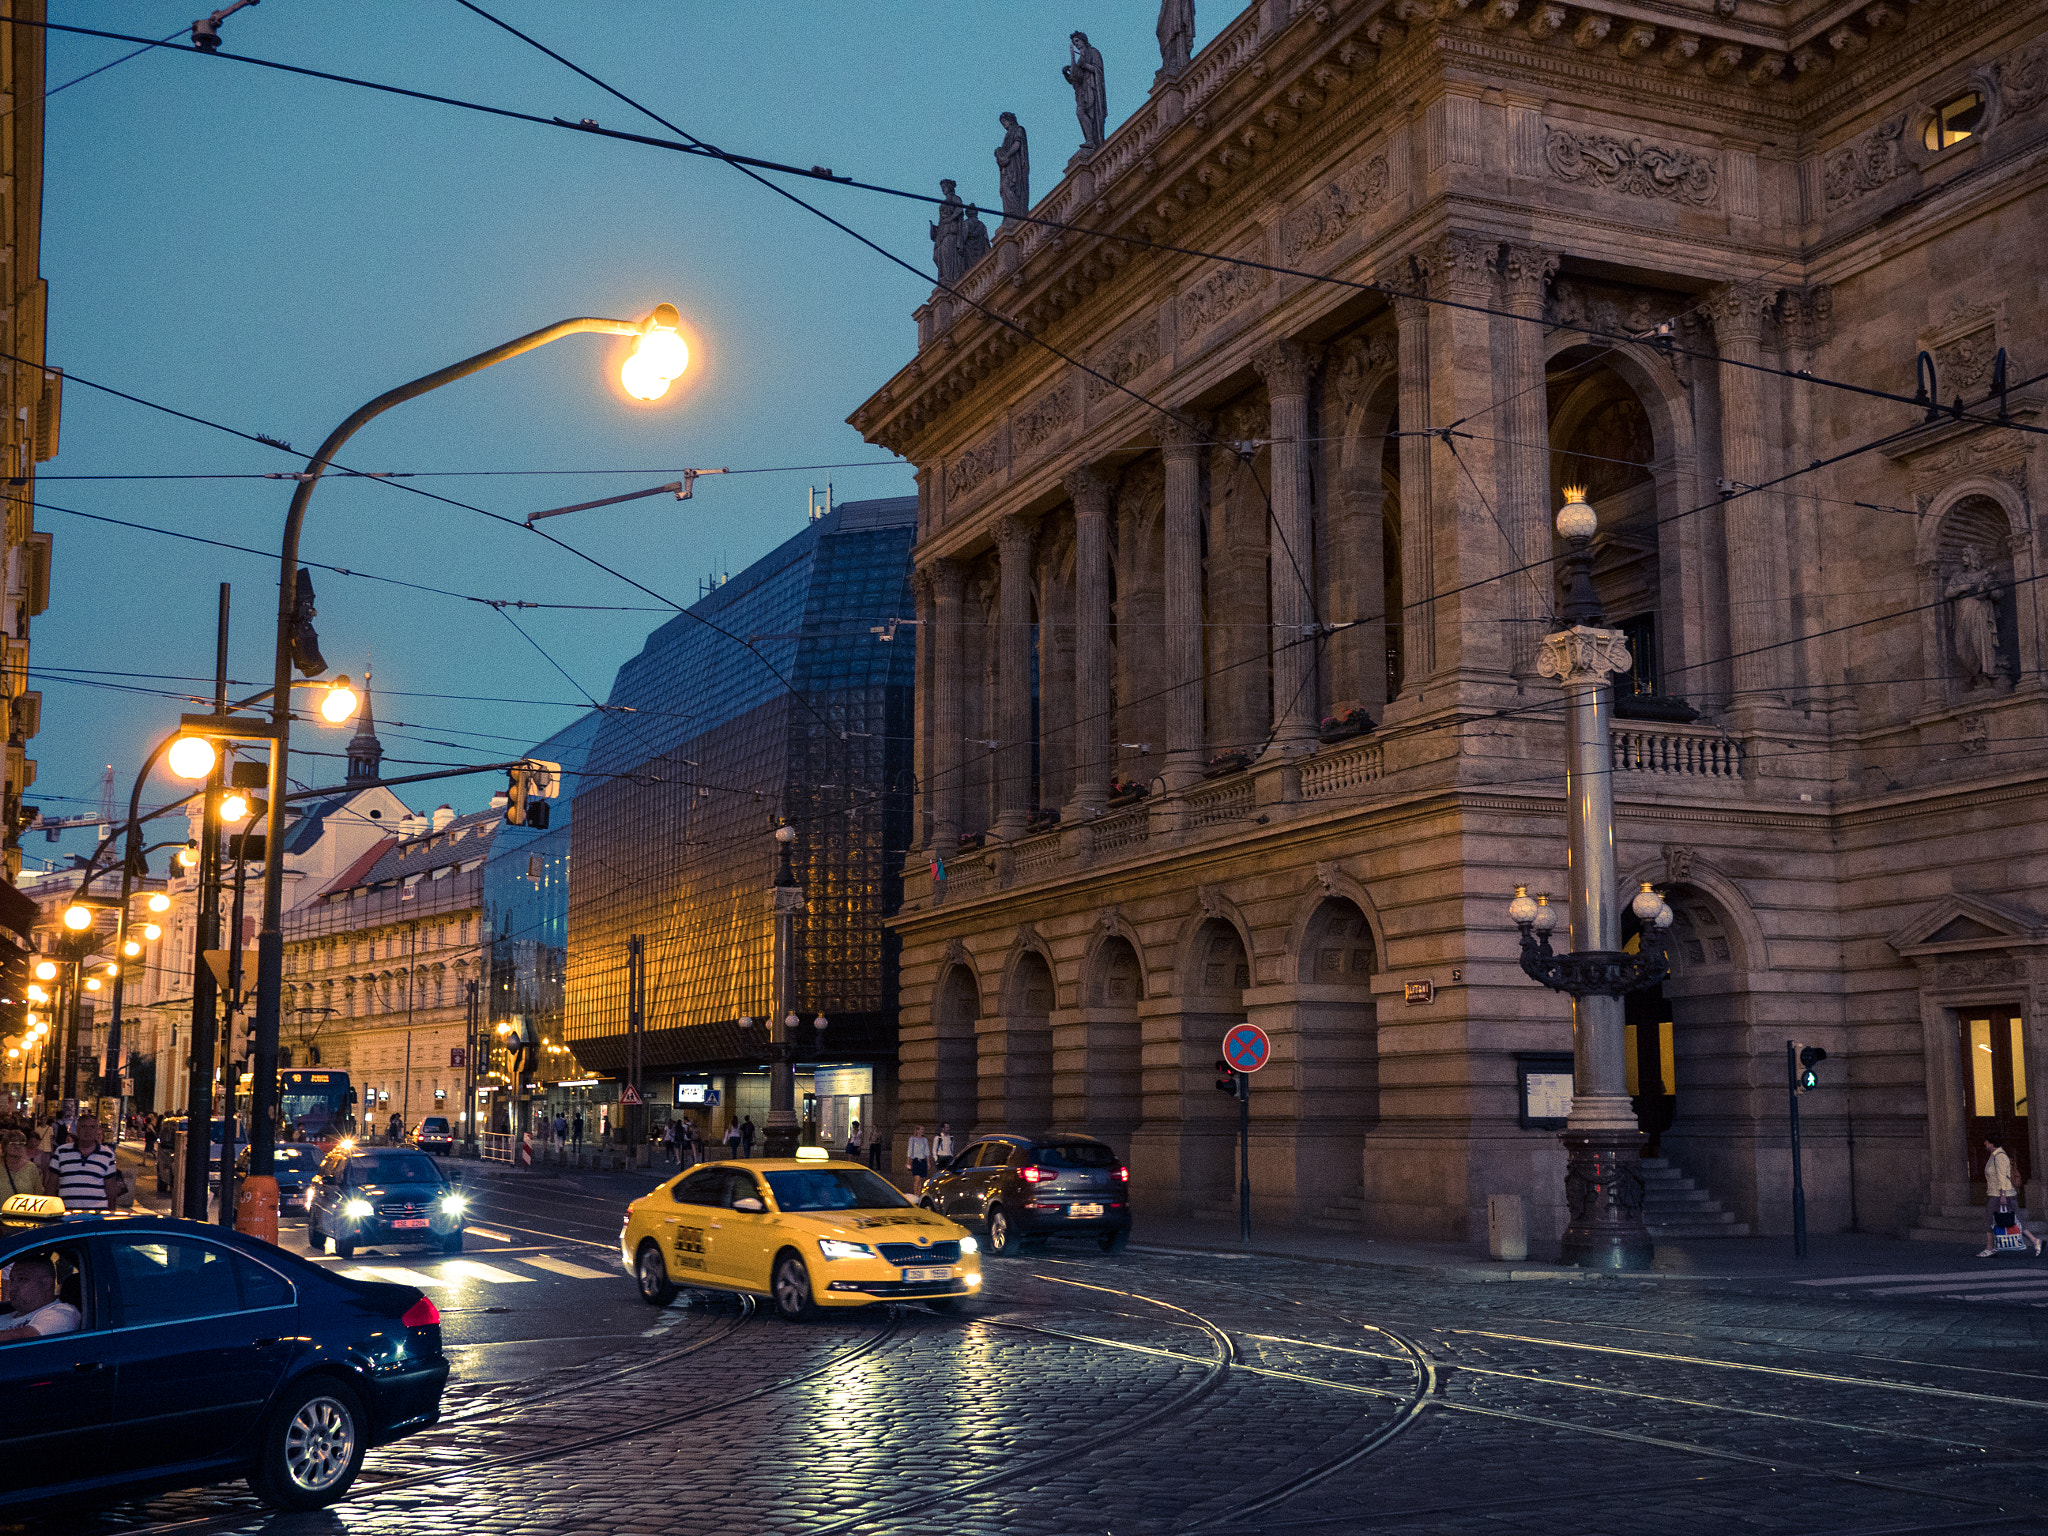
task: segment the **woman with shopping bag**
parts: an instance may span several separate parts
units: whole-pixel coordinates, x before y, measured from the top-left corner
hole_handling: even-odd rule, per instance
[[[1984,1172],[1987,1194],[1987,1217],[1989,1229],[1986,1246],[1976,1257],[1990,1257],[2000,1251],[2020,1251],[2030,1247],[2037,1258],[2042,1254],[2043,1241],[2026,1231],[2022,1218],[2009,1155],[2003,1147],[2001,1134],[1993,1132],[1985,1136],[1983,1143],[1987,1153]]]

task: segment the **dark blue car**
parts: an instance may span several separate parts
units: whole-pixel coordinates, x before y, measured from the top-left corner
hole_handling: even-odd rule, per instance
[[[0,1457],[0,1510],[91,1503],[244,1477],[263,1501],[282,1509],[317,1509],[345,1497],[369,1449],[436,1422],[448,1371],[437,1308],[414,1287],[346,1278],[269,1244],[208,1224],[140,1214],[64,1211],[51,1197],[17,1196],[0,1206],[0,1271],[11,1267],[9,1298],[42,1303],[54,1271],[54,1303],[43,1310],[44,1336],[0,1342],[0,1401],[9,1404],[6,1454]],[[20,1313],[0,1309],[0,1336],[23,1322]]]

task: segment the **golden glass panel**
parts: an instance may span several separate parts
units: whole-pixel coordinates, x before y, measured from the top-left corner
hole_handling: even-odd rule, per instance
[[[2017,1117],[2025,1117],[2028,1113],[2028,1087],[2023,1022],[2020,1017],[2011,1017],[2009,1021],[2011,1053],[2012,1090],[2014,1102],[2013,1114]]]
[[[1970,1065],[1971,1097],[1971,1114],[1980,1117],[1990,1117],[1996,1114],[1994,1058],[1991,1040],[1991,1019],[1970,1019],[1965,1026]]]

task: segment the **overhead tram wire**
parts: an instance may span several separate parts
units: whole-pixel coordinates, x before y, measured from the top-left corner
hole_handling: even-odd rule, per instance
[[[125,42],[275,70],[532,124],[724,161],[929,282],[929,275],[758,173],[769,172],[929,204],[940,202],[931,195],[723,150],[698,139],[468,0],[457,2],[543,52],[687,141],[681,143],[556,117],[549,117],[220,49],[205,52],[170,41],[15,16],[0,18],[10,24]],[[1395,298],[1403,298],[1525,324],[1550,325],[1541,318],[1367,280],[1347,279],[1259,260],[1175,245],[1124,232],[1098,229],[1027,213],[1011,216],[1021,222],[1151,250]],[[1927,409],[1929,401],[1805,371],[1731,359],[1644,334],[1579,326],[1571,328],[1594,339],[1652,345],[1669,354]],[[1156,411],[1172,412],[1051,347],[1021,326],[950,286],[935,286]],[[2048,426],[1963,414],[1934,402],[1943,418],[2048,435]]]

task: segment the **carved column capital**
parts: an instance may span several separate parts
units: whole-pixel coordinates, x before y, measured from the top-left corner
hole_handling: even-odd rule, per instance
[[[1027,558],[1031,552],[1036,530],[1035,522],[1012,514],[1001,519],[997,528],[996,541],[1001,558],[1006,565],[1014,558]]]
[[[1621,631],[1577,625],[1544,637],[1537,663],[1537,674],[1555,679],[1565,687],[1584,682],[1604,683],[1612,676],[1629,670],[1633,664],[1625,636]]]
[[[1707,295],[1701,306],[1712,320],[1718,340],[1724,343],[1734,338],[1755,342],[1760,338],[1764,316],[1776,302],[1779,288],[1763,282],[1744,281],[1722,285]]]
[[[1063,478],[1063,485],[1076,510],[1077,515],[1107,515],[1112,484],[1105,474],[1090,466],[1082,466],[1067,473]]]
[[[1510,243],[1502,248],[1497,265],[1510,304],[1541,306],[1551,281],[1560,267],[1560,253],[1532,246]]]
[[[1445,290],[1453,297],[1466,299],[1490,293],[1492,284],[1491,268],[1499,247],[1497,239],[1453,231],[1445,234],[1432,244],[1435,267]]]
[[[1826,283],[1808,287],[1782,290],[1781,298],[1780,321],[1792,342],[1801,349],[1810,352],[1825,344],[1832,336],[1832,287]]]
[[[1253,365],[1266,384],[1270,396],[1305,397],[1321,359],[1322,349],[1288,340],[1273,342],[1254,356]]]
[[[952,557],[935,557],[918,566],[916,574],[919,584],[941,602],[957,608],[963,593],[965,574],[963,563]]]
[[[1181,411],[1161,418],[1159,437],[1162,451],[1168,458],[1195,455],[1209,440],[1207,417],[1185,411]]]

